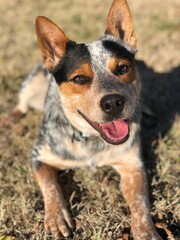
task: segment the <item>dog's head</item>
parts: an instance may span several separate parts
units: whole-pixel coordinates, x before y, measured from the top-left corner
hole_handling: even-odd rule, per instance
[[[136,50],[136,37],[133,28],[132,18],[127,4],[125,0],[114,0],[109,12],[107,19],[107,25],[105,33],[102,39],[89,44],[78,44],[68,38],[60,28],[48,19],[44,17],[38,17],[36,21],[36,29],[39,46],[42,52],[44,62],[46,66],[54,76],[58,86],[63,110],[67,118],[74,127],[85,134],[91,136],[100,134],[105,141],[112,144],[120,144],[128,139],[132,120],[134,122],[138,101],[140,85],[135,65],[134,58]]]

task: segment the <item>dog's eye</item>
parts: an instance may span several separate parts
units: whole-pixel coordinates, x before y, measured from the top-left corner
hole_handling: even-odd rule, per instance
[[[90,80],[89,77],[81,75],[79,75],[70,80],[73,82],[77,84],[84,84],[88,82]]]
[[[131,65],[121,64],[123,65],[118,65],[116,71],[116,73],[114,74],[118,75],[122,75],[129,72],[130,66]]]

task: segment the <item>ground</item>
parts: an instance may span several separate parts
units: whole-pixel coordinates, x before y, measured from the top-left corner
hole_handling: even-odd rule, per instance
[[[180,183],[179,170],[180,152],[179,148],[180,138],[180,70],[179,65],[180,61],[179,46],[180,33],[179,0],[166,0],[162,1],[150,0],[142,0],[136,1],[128,0],[131,9],[138,41],[137,63],[142,81],[142,90],[141,99],[143,111],[141,135],[142,139],[143,155],[149,178],[151,206],[153,219],[163,239],[180,239],[180,231],[178,224],[180,217],[180,192],[179,187]],[[50,1],[40,0],[14,0],[8,1],[0,0],[0,119],[17,103],[18,90],[23,79],[36,64],[41,61],[41,55],[37,45],[34,27],[34,20],[39,15],[47,16],[59,25],[71,39],[81,42],[89,42],[102,36],[105,27],[106,17],[111,1],[107,0],[102,1],[96,0],[87,1],[79,0],[54,0]],[[41,194],[32,174],[29,163],[30,148],[38,133],[38,128],[43,114],[30,111],[27,115],[10,126],[0,128],[0,240],[27,239],[33,240],[44,239],[49,240],[54,238],[44,233],[43,226],[43,216],[44,208]],[[132,239],[130,228],[130,213],[119,189],[119,178],[113,170],[108,168],[94,170],[86,169],[59,173],[66,199],[68,200],[72,215],[76,219],[77,229],[72,240],[109,240]]]

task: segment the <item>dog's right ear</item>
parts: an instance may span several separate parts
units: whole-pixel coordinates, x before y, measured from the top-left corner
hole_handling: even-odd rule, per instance
[[[66,50],[66,46],[68,41],[68,39],[64,32],[54,23],[47,18],[42,16],[38,16],[36,20],[36,32],[39,46],[42,53],[44,63],[46,67],[50,70],[51,70],[59,63],[61,58],[63,57]]]

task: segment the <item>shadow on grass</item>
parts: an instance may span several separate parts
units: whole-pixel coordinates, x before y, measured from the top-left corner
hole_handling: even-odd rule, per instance
[[[159,137],[163,137],[167,134],[171,127],[175,119],[176,115],[180,114],[180,68],[179,66],[166,73],[157,73],[152,69],[148,67],[143,61],[137,61],[137,64],[139,71],[142,84],[142,94],[141,92],[142,108],[141,133],[143,157],[146,168],[148,173],[149,183],[151,183],[153,178],[154,177],[158,178],[158,175],[156,171],[156,166],[158,158],[155,153],[155,150],[158,146],[158,141]],[[174,237],[178,237],[180,234],[180,230],[178,230],[178,224],[176,221],[175,225],[168,224],[168,229],[173,233]],[[173,222],[173,214],[167,213],[168,217],[169,223]],[[153,197],[150,190],[150,197],[152,203],[154,201]],[[163,239],[167,237],[164,232],[160,232],[161,236],[165,235]]]
[[[152,69],[147,67],[147,65],[142,61],[137,61],[137,64],[140,75],[142,86],[141,97],[142,105],[142,109],[141,134],[143,154],[144,159],[146,165],[148,169],[154,169],[156,165],[153,159],[155,160],[155,155],[154,150],[152,147],[153,143],[161,136],[163,137],[167,134],[171,127],[175,119],[175,115],[180,114],[180,68],[179,66],[175,68],[169,72],[165,73],[157,73]]]
[[[73,207],[73,213],[72,212],[73,218],[77,218],[76,217],[78,213],[76,209],[73,205],[81,202],[81,194],[82,194],[80,189],[76,182],[74,180],[74,172],[73,170],[70,170],[66,171],[59,171],[59,173],[58,177],[60,185],[61,185],[62,191],[64,195],[66,202],[70,204],[71,206],[71,211]],[[79,211],[81,210],[80,208]],[[69,207],[68,209],[70,209]]]

